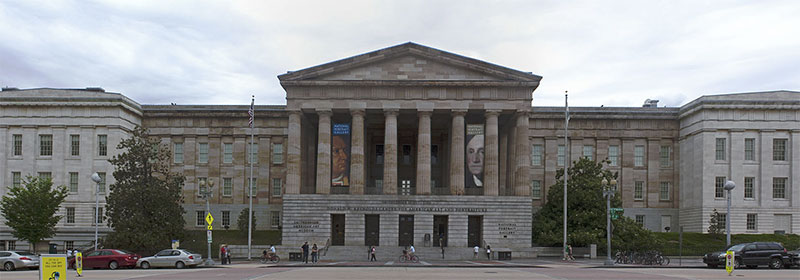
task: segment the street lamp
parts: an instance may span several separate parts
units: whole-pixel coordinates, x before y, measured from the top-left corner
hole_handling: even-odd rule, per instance
[[[730,233],[730,225],[731,217],[730,213],[731,199],[731,191],[735,188],[735,184],[734,182],[729,180],[724,184],[724,188],[727,192],[727,204],[726,225],[726,247],[730,246],[731,242]]]
[[[609,181],[604,177],[601,182],[603,189],[603,194],[607,201],[607,258],[604,263],[604,265],[609,266],[613,266],[614,262],[611,257],[611,211],[610,202],[611,198],[616,194],[614,189],[617,184],[616,179],[612,179],[609,186]]]
[[[212,189],[214,185],[213,178],[209,178],[206,183],[206,180],[200,180],[198,185],[202,188],[207,185],[206,191],[200,191],[201,195],[205,198],[206,202],[206,214],[210,213],[210,208],[209,201],[212,194]],[[211,250],[211,242],[208,242],[207,247],[208,251],[208,257],[206,260],[205,265],[215,265],[212,259]]]
[[[99,196],[98,198],[100,184],[102,181],[102,179],[97,172],[96,172],[91,175],[92,182],[93,180],[96,184],[95,195],[96,200],[95,211],[95,229],[94,244],[94,248],[95,252],[97,250],[98,238],[99,214]]]

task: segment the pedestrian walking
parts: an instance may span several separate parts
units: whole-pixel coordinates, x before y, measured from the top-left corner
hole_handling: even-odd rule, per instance
[[[318,249],[317,244],[313,244],[311,251],[312,261],[312,263],[316,263],[318,260]]]
[[[309,250],[309,246],[307,241],[301,246],[303,257],[303,261],[304,263],[308,263]]]
[[[486,249],[487,259],[490,260],[491,260],[491,247],[488,245],[486,245]]]
[[[224,244],[225,250],[225,255],[227,263],[228,264],[230,265],[231,263],[231,258],[232,254],[230,248],[229,250],[227,243],[225,246]]]
[[[224,244],[220,246],[220,260],[222,265],[225,265],[226,263],[227,256],[226,253],[226,248]]]
[[[574,261],[576,259],[573,256],[573,250],[571,245],[568,245],[568,252],[567,256],[570,261]]]
[[[376,261],[376,250],[375,246],[372,246],[370,250],[370,261]]]
[[[474,252],[473,259],[477,259],[478,255],[480,249],[478,245],[475,245],[474,248]]]

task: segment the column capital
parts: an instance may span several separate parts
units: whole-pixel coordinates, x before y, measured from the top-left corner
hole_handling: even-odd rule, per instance
[[[489,110],[485,110],[485,115],[488,116],[498,116],[502,111],[503,110],[491,109]]]
[[[466,114],[468,110],[464,109],[453,109],[452,111],[451,109],[451,114],[455,116],[462,116],[466,115]]]
[[[383,109],[385,117],[386,116],[397,116],[399,112],[399,109],[389,108],[391,109]]]
[[[432,110],[420,109],[417,111],[419,116],[431,116],[433,111]]]
[[[323,116],[331,116],[332,114],[332,110],[330,109],[317,109],[316,112],[318,115]]]
[[[364,116],[365,114],[365,110],[363,109],[350,109],[350,111],[351,115],[355,115]]]

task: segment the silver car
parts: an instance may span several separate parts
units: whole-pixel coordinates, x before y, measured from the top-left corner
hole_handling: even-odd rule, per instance
[[[30,268],[30,269],[39,267],[39,257],[30,252],[16,251],[0,251],[0,264],[2,264],[3,269],[7,271],[12,271],[18,268]]]
[[[203,260],[201,255],[189,251],[184,249],[168,249],[158,252],[156,255],[142,258],[137,261],[137,266],[146,269],[153,267],[174,267],[180,269],[188,266],[192,267],[201,264]]]

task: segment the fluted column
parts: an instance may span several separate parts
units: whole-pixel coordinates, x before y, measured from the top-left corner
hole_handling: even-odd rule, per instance
[[[419,111],[417,152],[416,193],[420,195],[431,195],[431,125],[430,123],[431,111]]]
[[[485,115],[486,117],[486,128],[484,152],[485,152],[485,159],[484,163],[486,167],[484,181],[484,195],[489,196],[497,196],[499,192],[499,165],[498,128],[498,110],[487,110]]]
[[[364,118],[365,110],[351,110],[352,120],[351,149],[350,184],[350,194],[363,194],[365,185],[365,169],[364,161],[365,157],[364,140]]]
[[[329,110],[320,110],[316,112],[319,114],[317,146],[317,159],[316,172],[317,176],[316,185],[316,194],[330,194],[331,178],[331,118],[332,112]]]
[[[507,129],[504,129],[504,132],[499,134],[499,177],[498,182],[499,188],[499,195],[507,195],[506,189],[507,184],[507,180],[508,158],[508,134]]]
[[[516,128],[517,135],[516,144],[516,158],[517,162],[516,167],[517,171],[516,174],[514,194],[517,196],[530,196],[530,153],[529,132],[529,117],[527,112],[524,111],[517,114]]]
[[[466,110],[453,110],[451,133],[450,166],[450,193],[453,195],[464,195],[465,163],[465,118]]]
[[[385,129],[384,152],[385,154],[384,159],[383,182],[383,194],[397,194],[397,151],[397,118],[398,110],[385,110]]]
[[[301,111],[297,110],[292,110],[289,115],[287,153],[287,173],[286,194],[300,194],[301,172],[301,125]]]

